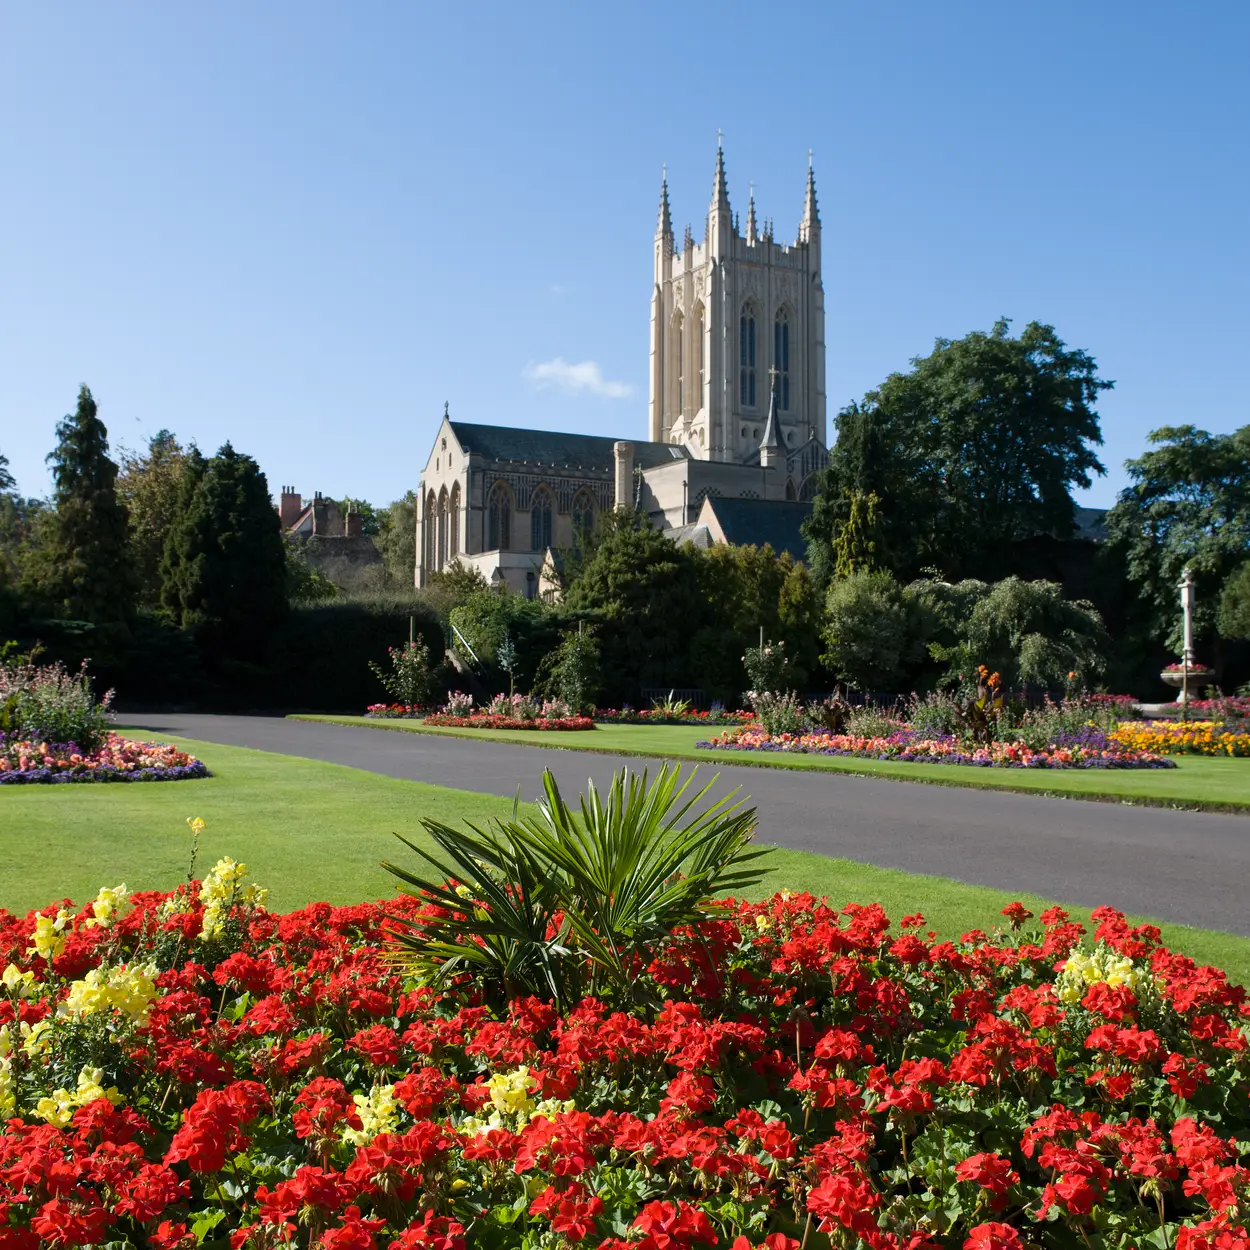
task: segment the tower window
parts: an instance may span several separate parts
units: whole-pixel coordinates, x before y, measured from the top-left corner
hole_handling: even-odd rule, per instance
[[[790,407],[790,377],[788,313],[783,308],[778,310],[774,325],[774,366],[777,371],[778,404],[781,411],[788,411]]]
[[[705,372],[705,351],[704,347],[705,321],[703,305],[699,304],[696,309],[696,314],[694,322],[694,359],[697,366],[697,382],[698,390],[692,406],[697,410],[702,407],[704,400]]]
[[[748,305],[743,311],[740,321],[740,406],[754,407],[756,403],[756,322],[754,309]]]
[[[575,543],[585,535],[589,535],[594,530],[596,515],[596,508],[592,497],[587,491],[581,490],[575,497],[572,504],[572,517]]]
[[[460,486],[458,482],[453,485],[450,496],[449,505],[448,528],[448,548],[450,557],[455,558],[459,553],[459,524],[460,502]]]
[[[553,500],[550,492],[544,487],[534,492],[531,502],[531,550],[542,551],[550,547],[552,542]]]
[[[505,483],[497,482],[491,492],[488,505],[488,550],[508,550],[510,546],[511,499]]]

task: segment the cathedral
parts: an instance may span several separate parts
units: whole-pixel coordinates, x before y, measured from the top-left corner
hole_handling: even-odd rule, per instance
[[[719,147],[703,240],[696,244],[687,225],[680,247],[673,231],[666,178],[662,183],[654,246],[647,440],[539,431],[459,421],[445,413],[421,478],[416,523],[417,585],[456,560],[527,596],[559,593],[558,555],[607,508],[636,508],[677,541],[756,543],[802,555],[800,529],[827,458],[824,319],[820,224],[810,159],[798,235],[792,244],[777,242],[770,219],[758,220],[752,193],[743,230],[731,209],[722,152]]]

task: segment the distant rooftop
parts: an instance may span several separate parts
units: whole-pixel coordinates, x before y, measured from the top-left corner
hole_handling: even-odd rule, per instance
[[[610,472],[614,466],[614,442],[628,440],[634,447],[635,465],[646,468],[674,460],[686,459],[688,454],[682,446],[629,439],[618,440],[611,437],[547,431],[450,421],[451,427],[463,450],[495,460],[550,466],[567,469],[586,469]]]
[[[812,504],[808,502],[717,497],[708,497],[705,506],[710,506],[726,541],[736,545],[771,546],[775,553],[787,552],[798,561],[806,558],[806,544],[800,527],[811,511]]]

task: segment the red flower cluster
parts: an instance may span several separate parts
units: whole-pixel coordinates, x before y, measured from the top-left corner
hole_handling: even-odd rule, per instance
[[[38,915],[0,917],[0,1029],[0,1250],[113,1243],[188,1250],[211,1236],[240,1250],[294,1244],[343,1250],[467,1250],[467,1246],[582,1245],[618,1250],[798,1250],[821,1235],[850,1250],[1021,1250],[1037,1246],[1174,1247],[1178,1250],[1247,1250],[1250,1168],[1239,1140],[1250,1131],[1246,996],[1223,975],[1162,947],[1157,930],[1099,908],[1091,937],[1060,908],[1034,918],[1014,903],[1002,931],[939,941],[916,913],[894,930],[880,906],[831,907],[804,894],[734,905],[660,943],[626,1001],[588,998],[563,1013],[544,1000],[508,997],[468,976],[437,992],[409,979],[385,951],[387,916],[417,914],[419,899],[336,909],[321,903],[282,917],[240,906],[209,940],[193,893],[135,895],[135,908],[111,925],[89,925],[90,907],[69,918],[51,964],[33,952]],[[93,1000],[91,986],[122,987]]]
[[[424,717],[423,723],[432,726],[513,730],[566,731],[595,729],[595,721],[589,717],[577,716],[525,719],[479,713],[466,716],[458,716],[440,713]]]

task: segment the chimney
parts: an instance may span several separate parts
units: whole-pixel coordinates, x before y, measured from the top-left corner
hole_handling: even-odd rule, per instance
[[[279,512],[281,526],[285,530],[289,530],[298,520],[303,510],[301,495],[291,486],[283,486],[281,492]]]
[[[363,519],[360,513],[352,511],[347,514],[345,518],[345,533],[347,538],[359,538],[363,536]]]
[[[329,536],[330,530],[329,501],[323,498],[319,491],[315,493],[312,505],[313,515],[312,531],[314,536]]]
[[[614,446],[614,504],[619,509],[630,511],[634,506],[634,444],[627,441],[615,441]]]

